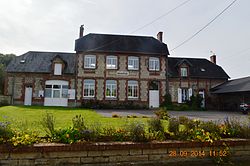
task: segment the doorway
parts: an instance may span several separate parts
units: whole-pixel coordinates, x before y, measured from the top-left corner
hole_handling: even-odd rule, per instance
[[[151,81],[149,85],[149,108],[158,108],[159,106],[159,81]]]
[[[25,92],[24,105],[30,106],[31,104],[32,106],[32,86],[26,86],[25,88]]]

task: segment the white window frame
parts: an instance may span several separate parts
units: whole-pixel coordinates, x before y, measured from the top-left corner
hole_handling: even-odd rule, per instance
[[[55,84],[48,83],[50,84],[46,84],[45,87],[45,98],[68,98],[68,85],[53,83]],[[59,96],[57,97],[55,97],[56,92],[59,92]],[[48,91],[50,92],[49,95],[50,94],[48,97]],[[51,88],[46,88],[49,87]]]
[[[55,63],[54,66],[54,75],[62,75],[62,64],[60,63]]]
[[[117,69],[118,67],[118,60],[117,56],[110,55],[106,57],[106,69]]]
[[[89,79],[85,79],[83,82],[84,86],[83,84],[83,96],[87,98],[94,98],[95,96],[95,80]],[[86,95],[85,90],[87,90],[87,94]],[[93,91],[93,94],[91,94],[91,91]]]
[[[160,71],[160,59],[156,57],[150,57],[149,60],[149,71]]]
[[[133,56],[129,56],[128,59],[128,70],[139,70],[139,57]]]
[[[106,98],[117,98],[117,81],[115,80],[106,80],[106,84],[105,93]],[[107,91],[110,90],[110,94],[108,96]]]
[[[95,69],[96,67],[96,55],[85,55],[84,58],[84,68],[87,69]]]
[[[187,67],[181,67],[180,69],[181,77],[187,77],[188,75],[188,71]]]
[[[193,92],[192,88],[178,88],[178,103],[183,103],[190,100],[191,95],[192,97]]]
[[[128,87],[127,91],[128,99],[138,99],[139,95],[139,90],[138,81],[130,80],[128,82]],[[129,92],[129,91],[131,90],[131,96]]]

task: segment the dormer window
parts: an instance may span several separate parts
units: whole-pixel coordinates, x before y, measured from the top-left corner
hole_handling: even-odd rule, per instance
[[[54,70],[54,75],[62,75],[62,64],[60,63],[55,63]]]
[[[185,67],[181,67],[180,69],[181,77],[187,77],[188,75],[187,68]]]

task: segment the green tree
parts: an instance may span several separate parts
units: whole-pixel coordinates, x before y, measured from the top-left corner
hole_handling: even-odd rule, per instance
[[[5,75],[5,71],[6,67],[15,56],[14,54],[1,54],[0,52],[0,94],[3,94],[4,86]]]

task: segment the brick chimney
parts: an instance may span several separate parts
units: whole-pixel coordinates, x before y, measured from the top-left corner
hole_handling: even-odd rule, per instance
[[[84,29],[84,25],[81,25],[80,27],[79,38],[83,37]]]
[[[158,32],[157,37],[157,38],[161,43],[163,40],[163,32]]]
[[[216,64],[216,55],[214,53],[211,57],[210,55],[210,61],[215,64]]]

